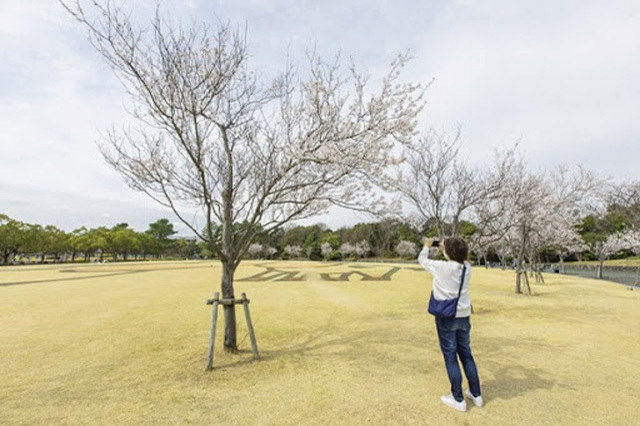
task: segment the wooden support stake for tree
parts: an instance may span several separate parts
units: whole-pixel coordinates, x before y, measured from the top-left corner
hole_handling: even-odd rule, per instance
[[[245,293],[242,293],[241,296],[249,333],[251,341],[253,354],[255,360],[259,360],[259,357],[256,339],[251,319],[248,305],[249,301],[247,298]]]
[[[218,307],[219,301],[219,294],[220,293],[216,292],[213,299],[207,301],[207,304],[213,304],[212,313],[212,318],[210,338],[208,357],[207,365],[206,370],[208,371],[212,370],[213,366],[214,347],[215,339],[215,334],[217,318]]]
[[[212,313],[212,318],[210,340],[209,347],[208,360],[206,370],[209,371],[213,369],[213,361],[214,351],[215,335],[218,307],[220,305],[231,305],[242,304],[244,309],[248,329],[251,341],[253,354],[255,360],[259,360],[259,356],[256,339],[251,319],[248,305],[250,301],[244,292],[241,299],[220,299],[217,291],[212,299],[207,300],[207,304],[213,304]]]
[[[524,285],[526,290],[526,294],[531,295],[532,295],[531,288],[529,283],[529,279],[527,276],[526,272],[522,275],[524,275]]]

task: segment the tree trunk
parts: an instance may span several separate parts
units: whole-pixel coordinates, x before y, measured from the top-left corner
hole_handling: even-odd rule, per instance
[[[522,294],[521,286],[521,282],[523,275],[525,280],[527,279],[526,274],[526,270],[524,270],[523,260],[524,254],[524,246],[523,244],[518,255],[517,262],[517,272],[516,281],[515,294]]]
[[[527,277],[526,273],[523,274],[524,280],[525,294],[529,295],[533,294],[532,293],[528,277]]]
[[[517,271],[515,293],[518,294],[522,294],[522,288],[521,286],[523,277],[524,275],[524,280],[529,280],[526,276],[526,271],[523,264],[525,253],[527,234],[525,225],[523,225],[521,230],[522,234],[522,238],[520,248],[517,259]]]
[[[538,253],[534,256],[535,263],[532,263],[532,269],[534,269],[536,283],[540,283],[544,284],[545,283],[544,278],[542,274],[542,261]]]
[[[222,248],[221,257],[223,266],[222,287],[222,294],[223,298],[234,298],[234,289],[233,282],[235,269],[237,265],[236,261],[238,254],[234,245],[233,232],[233,223],[234,189],[234,159],[232,153],[232,147],[229,140],[226,128],[222,127],[220,129],[222,138],[224,142],[225,153],[227,161],[224,179],[224,188],[222,192],[223,208],[222,233]],[[235,305],[224,305],[224,323],[225,331],[224,350],[228,352],[237,352],[237,344],[235,310]]]
[[[453,218],[452,225],[452,236],[454,237],[458,237],[459,235],[459,220],[457,216]]]
[[[599,265],[598,265],[596,277],[599,279],[602,279],[603,277],[603,267],[604,259],[599,259]]]
[[[223,305],[224,315],[224,350],[228,352],[237,352],[236,318],[235,313],[235,305]],[[232,262],[223,262],[223,271],[221,287],[223,299],[235,299],[233,284],[235,270],[233,266]]]

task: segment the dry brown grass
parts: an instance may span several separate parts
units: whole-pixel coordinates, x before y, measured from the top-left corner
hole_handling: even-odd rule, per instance
[[[473,317],[472,345],[480,373],[486,406],[459,413],[441,404],[438,397],[448,391],[448,384],[432,319],[425,311],[431,279],[412,265],[401,265],[390,281],[361,281],[360,275],[351,275],[348,282],[322,280],[355,270],[379,277],[395,265],[285,262],[243,262],[236,278],[246,278],[272,268],[306,275],[307,281],[276,281],[285,274],[265,281],[237,281],[237,294],[248,293],[262,360],[253,363],[242,311],[238,310],[241,354],[232,355],[222,352],[219,328],[213,372],[205,372],[211,308],[204,303],[219,287],[220,267],[214,263],[115,264],[88,266],[8,267],[0,269],[0,283],[31,283],[0,287],[0,424],[239,424],[289,425],[312,424],[355,425],[364,424],[583,425],[640,425],[638,376],[640,369],[640,293],[612,283],[547,274],[547,284],[534,286],[533,297],[513,295],[513,273],[475,268],[472,293],[476,313]]]

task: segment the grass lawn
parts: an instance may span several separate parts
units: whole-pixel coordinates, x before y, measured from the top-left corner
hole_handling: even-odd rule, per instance
[[[213,372],[204,372],[212,308],[204,303],[219,288],[220,268],[217,263],[197,262],[10,267],[0,268],[0,425],[102,424],[107,425],[167,424],[308,425],[640,425],[640,292],[610,283],[555,274],[546,275],[547,284],[533,285],[534,296],[513,295],[514,272],[474,268],[472,286],[474,306],[472,344],[481,379],[486,406],[461,413],[444,406],[438,399],[449,388],[432,317],[425,312],[431,279],[415,265],[283,262],[244,262],[237,272],[236,293],[247,292],[262,360],[254,363],[242,309],[237,309],[241,354],[224,354],[219,323]]]

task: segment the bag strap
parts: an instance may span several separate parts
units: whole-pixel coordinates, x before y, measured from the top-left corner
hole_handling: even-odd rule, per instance
[[[459,290],[458,294],[458,298],[460,298],[461,292],[463,286],[466,269],[466,264],[463,264],[463,268],[461,277],[461,281]]]

